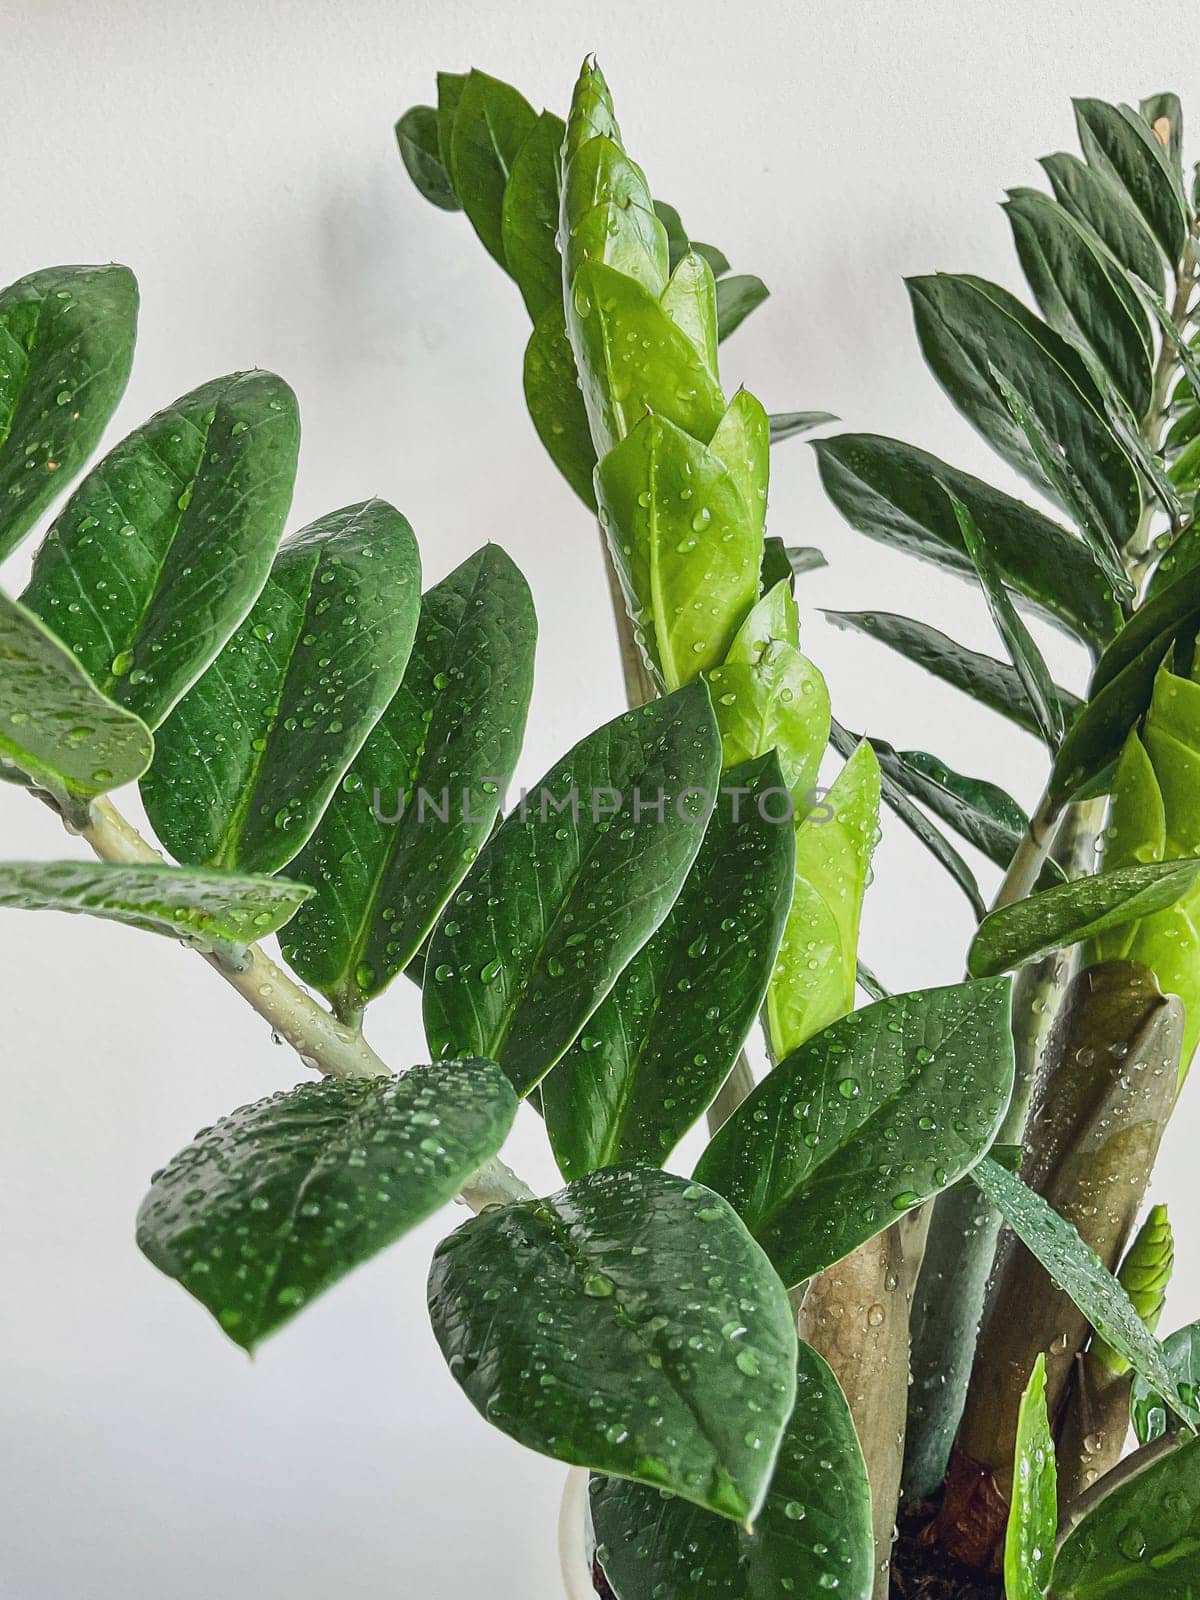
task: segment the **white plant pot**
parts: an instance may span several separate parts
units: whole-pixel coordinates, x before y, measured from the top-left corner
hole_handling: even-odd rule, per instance
[[[590,1515],[588,1495],[588,1472],[582,1469],[571,1468],[565,1483],[560,1508],[558,1527],[559,1554],[566,1600],[598,1600],[592,1579],[595,1542]]]

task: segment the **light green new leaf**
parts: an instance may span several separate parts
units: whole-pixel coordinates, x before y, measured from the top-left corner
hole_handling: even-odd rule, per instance
[[[1014,417],[997,380],[997,373],[1037,411],[1048,440],[1083,485],[1104,526],[1118,545],[1134,527],[1140,510],[1140,494],[1135,469],[1110,428],[1099,392],[1080,353],[1001,287],[968,275],[939,274],[907,280],[917,332],[926,361],[952,402],[1006,460],[1039,489],[1059,499],[1059,486],[1047,479],[1043,463]]]
[[[36,271],[0,291],[0,560],[10,554],[51,501],[72,481],[96,445],[125,388],[131,367],[137,322],[138,292],[134,276],[123,266],[63,266]]]
[[[542,1083],[541,1098],[548,1133],[561,1171],[568,1181],[603,1166],[629,1164],[661,1165],[712,1100],[731,1070],[762,1003],[791,901],[794,852],[788,793],[774,753],[724,773],[720,795],[695,862],[667,919],[628,965],[571,1048]]]
[[[49,632],[32,613],[0,593],[0,759],[65,803],[83,801],[136,779],[146,770],[153,752],[153,737],[140,719],[101,695],[75,658]]]
[[[1158,1343],[1142,1321],[1124,1288],[1070,1223],[1056,1213],[1040,1195],[995,1161],[986,1158],[972,1169],[972,1179],[1055,1283],[1068,1296],[1096,1331],[1139,1373],[1178,1405],[1179,1400]]]
[[[824,488],[856,531],[975,579],[975,573],[946,489],[968,506],[1006,583],[1053,620],[1090,643],[1103,643],[1115,633],[1122,619],[1109,586],[1085,546],[1062,527],[1018,501],[904,443],[871,435],[845,435],[814,441]]]
[[[1057,333],[1090,351],[1139,419],[1150,406],[1153,353],[1149,326],[1138,299],[1108,255],[1105,245],[1089,226],[1078,221],[1064,207],[1033,189],[1013,189],[1004,207],[1012,227],[1019,258],[1040,310]]]
[[[721,1516],[749,1525],[761,1509],[796,1392],[796,1329],[783,1287],[727,1202],[696,1183],[648,1168],[611,1168],[589,1175],[548,1199],[489,1209],[442,1242],[434,1258],[428,1295],[434,1331],[454,1377],[486,1420],[524,1445],[559,1459],[666,1490]]]
[[[762,549],[761,506],[745,499],[736,474],[718,454],[664,417],[650,415],[601,460],[594,477],[601,518],[643,650],[667,690],[675,689],[721,663],[756,598]],[[760,436],[766,450],[765,412]],[[758,406],[745,395],[746,405]]]
[[[978,978],[1010,970],[1052,952],[1173,905],[1191,890],[1200,871],[1200,857],[1134,866],[1088,876],[1049,889],[990,913],[981,925],[969,952],[968,969]]]
[[[794,894],[792,905],[766,999],[767,1030],[775,1059],[785,1056],[813,1034],[850,1009],[854,1000],[858,935],[862,903],[878,832],[880,776],[876,755],[865,742],[858,746],[819,803],[807,814],[802,808],[797,815]]]
[[[1053,1600],[1190,1600],[1200,1589],[1200,1439],[1191,1438],[1165,1457],[1158,1459],[1103,1499],[1069,1535],[1055,1562],[1052,1592]]]
[[[159,730],[155,760],[142,782],[143,800],[156,834],[180,862],[275,873],[307,843],[336,787],[400,683],[413,640],[419,607],[420,565],[414,536],[404,516],[383,501],[372,500],[331,513],[285,540],[253,610],[221,654]]]
[[[489,835],[519,753],[532,685],[537,623],[525,578],[499,546],[486,545],[423,596],[415,640],[401,684],[329,803],[315,834],[290,868],[291,876],[312,885],[317,894],[292,923],[282,944],[284,956],[306,983],[332,998],[337,1009],[352,1012],[383,989],[415,957],[444,905]]]
[[[24,600],[74,652],[100,690],[156,728],[228,641],[261,590],[277,546],[291,500],[299,437],[295,397],[281,378],[256,370],[218,379],[182,397],[116,446],[86,477],[56,520],[37,555]]]
[[[508,270],[520,290],[530,316],[535,323],[550,304],[562,308],[562,268],[557,246],[559,211],[559,161],[565,126],[561,118],[545,110],[533,125],[512,162],[503,193],[501,224],[503,256]]]
[[[820,671],[797,649],[798,621],[787,581],[775,584],[752,609],[733,639],[723,663],[710,672],[707,678],[723,743],[724,764],[727,768],[775,750],[787,788],[805,811],[810,808],[829,731],[829,693]]]
[[[577,379],[577,369],[567,336],[562,305],[557,302],[546,306],[535,326],[525,350],[523,380],[526,405],[540,440],[563,477],[589,510],[596,511],[596,502],[593,482],[596,460],[586,409]]]
[[[728,1196],[789,1287],[834,1263],[968,1172],[992,1144],[1011,1096],[1014,1072],[1008,979],[961,984],[883,1000],[834,1022],[777,1065],[717,1133],[696,1167],[696,1178]]]
[[[708,370],[714,378],[718,379],[718,354],[717,289],[711,268],[703,258],[689,249],[676,265],[660,299],[662,307],[700,353]]]
[[[509,269],[503,239],[503,205],[506,185],[515,160],[537,121],[536,112],[516,89],[475,69],[462,82],[453,111],[449,144],[451,173],[455,192],[483,245],[502,267]],[[442,148],[446,148],[445,129],[443,125]]]
[[[178,868],[162,863],[115,864],[101,861],[0,862],[0,906],[30,910],[53,910],[90,915],[210,948],[215,944],[247,945],[269,935],[288,921],[311,892],[306,886],[284,880]]]
[[[438,113],[434,108],[417,104],[404,113],[396,124],[395,131],[400,154],[411,179],[424,198],[440,209],[453,212],[462,209],[450,179],[441,148]]]
[[[716,285],[716,308],[720,340],[725,340],[741,325],[743,321],[769,297],[770,291],[760,278],[754,275],[736,275],[719,279]]]
[[[1077,220],[1091,227],[1125,269],[1159,292],[1163,288],[1164,269],[1161,255],[1153,237],[1126,192],[1105,173],[1088,165],[1073,153],[1060,153],[1041,158],[1040,163],[1049,178],[1058,202]]]
[[[836,626],[852,628],[869,636],[1031,733],[1041,735],[1017,671],[1009,663],[978,653],[919,621],[887,612],[847,612],[827,610],[822,614]],[[1056,684],[1055,693],[1067,723],[1073,720],[1081,704],[1077,697]]]
[[[1045,1355],[1039,1355],[1021,1402],[1013,1476],[1013,1491],[1004,1551],[1005,1600],[1044,1600],[1053,1568],[1057,1522],[1057,1479],[1055,1447],[1047,1413]]]
[[[521,1094],[528,1093],[563,1055],[634,955],[665,919],[700,847],[719,781],[720,741],[706,689],[698,683],[617,718],[582,740],[533,787],[484,848],[431,936],[423,996],[425,1028],[434,1055],[479,1054],[500,1062]]]
[[[1200,1401],[1200,1321],[1179,1329],[1164,1340],[1162,1346],[1164,1360],[1179,1395],[1187,1409],[1186,1414],[1194,1426],[1200,1422],[1197,1406]],[[1131,1418],[1135,1434],[1140,1444],[1146,1444],[1166,1434],[1173,1421],[1169,1405],[1156,1390],[1141,1377],[1135,1377],[1131,1397]]]
[[[1078,134],[1089,164],[1119,185],[1128,196],[1173,266],[1180,261],[1187,241],[1188,217],[1180,177],[1145,121],[1127,106],[1113,106],[1096,99],[1081,98],[1073,100]]]
[[[309,1082],[244,1107],[202,1133],[155,1176],[137,1218],[137,1244],[151,1262],[201,1302],[233,1341],[250,1351],[334,1283],[446,1204],[499,1149],[512,1125],[518,1103],[504,1075],[489,1061],[463,1060],[418,1067],[400,1077]]]
[[[591,1482],[591,1513],[598,1545],[597,1556],[617,1600],[655,1600],[685,1590],[694,1600],[777,1600],[781,1594],[811,1597],[833,1591],[844,1600],[870,1600],[874,1575],[870,1486],[849,1407],[833,1373],[817,1352],[802,1342],[798,1352],[796,1401],[768,1493],[751,1534],[682,1501],[630,1481],[594,1476]]]
[[[1063,739],[1064,720],[1049,670],[1041,653],[1014,606],[990,551],[968,507],[947,488],[949,498],[965,545],[975,567],[991,614],[1020,680],[1043,739],[1053,752]]]

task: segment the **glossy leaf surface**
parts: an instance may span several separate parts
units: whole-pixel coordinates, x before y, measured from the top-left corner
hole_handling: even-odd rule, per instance
[[[664,1489],[735,1522],[750,1523],[761,1508],[795,1393],[797,1344],[794,1323],[783,1287],[729,1205],[699,1184],[648,1168],[614,1168],[591,1174],[548,1199],[487,1210],[440,1244],[429,1280],[433,1328],[454,1377],[488,1421],[526,1446],[558,1459]]]
[[[525,141],[537,122],[536,113],[515,88],[474,69],[466,77],[457,96],[450,132],[451,170],[456,193],[481,242],[503,268],[508,266],[503,239],[503,201],[509,174]]]
[[[813,1596],[831,1591],[847,1600],[869,1600],[874,1575],[870,1488],[851,1413],[832,1371],[817,1352],[802,1342],[798,1353],[796,1402],[766,1499],[752,1534],[644,1485],[613,1478],[592,1477],[591,1512],[604,1573],[618,1600],[661,1600],[664,1595],[685,1592],[696,1600],[777,1600],[780,1595]]]
[[[431,936],[424,993],[424,1024],[434,1055],[480,1054],[499,1061],[521,1094],[527,1093],[563,1055],[630,960],[666,917],[700,847],[719,781],[720,743],[706,689],[695,685],[609,722],[575,746],[533,789],[487,844]]]
[[[1193,1423],[1200,1421],[1198,1406],[1200,1399],[1200,1322],[1187,1325],[1168,1336],[1162,1343],[1163,1357],[1169,1373]],[[1143,1378],[1135,1375],[1131,1399],[1131,1419],[1138,1443],[1145,1444],[1164,1435],[1174,1420],[1167,1401]]]
[[[716,285],[716,304],[720,340],[726,339],[741,325],[743,321],[769,297],[770,292],[761,279],[753,275],[736,275],[719,279]]]
[[[1021,1401],[1013,1476],[1013,1493],[1004,1553],[1005,1600],[1044,1600],[1053,1565],[1058,1515],[1055,1447],[1047,1413],[1045,1357],[1040,1355]]]
[[[1113,106],[1096,99],[1080,98],[1073,101],[1080,140],[1090,165],[1104,173],[1124,190],[1173,265],[1181,259],[1187,237],[1188,219],[1178,175],[1173,173],[1165,153],[1142,118],[1125,106]]]
[[[38,618],[18,603],[0,593],[0,759],[60,799],[80,801],[137,779],[149,764],[153,750],[152,736],[141,720],[99,693],[73,655],[51,635]]]
[[[159,730],[155,760],[141,787],[147,813],[158,836],[179,861],[274,873],[288,863],[311,836],[336,787],[399,685],[411,648],[419,608],[420,562],[411,528],[398,511],[375,499],[328,514],[284,541],[258,602],[222,653]]]
[[[561,118],[545,110],[532,126],[513,159],[504,190],[501,212],[501,231],[504,260],[522,295],[531,318],[535,323],[549,305],[562,309],[562,269],[556,241],[559,216],[559,162],[565,126]]]
[[[794,852],[787,791],[774,753],[723,773],[720,795],[695,862],[666,921],[628,965],[569,1051],[542,1083],[541,1098],[549,1136],[563,1176],[570,1180],[605,1165],[662,1164],[726,1079],[763,1000],[791,901]]]
[[[992,980],[915,993],[877,1002],[830,1025],[778,1065],[720,1129],[697,1165],[696,1178],[730,1198],[786,1283],[793,1286],[839,1259],[969,1171],[992,1144],[1011,1095],[1014,1071],[1007,980]]]
[[[987,781],[958,774],[932,755],[921,751],[897,751],[883,740],[870,739],[883,773],[1001,867],[1007,867],[1028,822],[1017,803],[1003,790]]]
[[[594,512],[596,503],[593,484],[596,456],[592,443],[586,409],[578,385],[574,357],[567,338],[562,304],[547,305],[537,322],[526,347],[523,376],[526,405],[538,436],[559,471],[586,506]]]
[[[502,1073],[490,1061],[464,1060],[417,1068],[398,1078],[324,1080],[277,1093],[233,1113],[196,1137],[156,1175],[137,1217],[137,1242],[149,1260],[201,1302],[233,1341],[250,1351],[340,1278],[390,1244],[449,1201],[502,1144],[516,1114],[517,1100]]]
[[[441,209],[448,211],[461,210],[442,155],[437,111],[431,107],[416,104],[404,113],[396,124],[395,131],[399,150],[409,176],[424,198]]]
[[[122,266],[62,266],[37,271],[0,290],[0,560],[11,553],[43,511],[77,474],[97,443],[124,390],[131,367],[138,312],[138,289],[132,274]]]
[[[74,652],[101,691],[156,727],[217,654],[249,611],[267,576],[290,504],[300,434],[295,398],[285,382],[269,373],[255,371],[215,380],[176,401],[115,447],[86,477],[52,527],[36,558],[24,600]]]
[[[1049,889],[991,912],[983,921],[969,952],[968,967],[973,976],[982,977],[1013,969],[1054,950],[1061,949],[1173,905],[1192,889],[1200,872],[1200,857],[1177,861],[1153,862],[1090,875]]]
[[[269,935],[288,921],[311,892],[303,885],[280,879],[238,876],[152,863],[127,864],[68,860],[0,863],[0,907],[86,914],[204,946],[220,943],[249,944]]]
[[[416,956],[439,913],[489,835],[519,753],[532,685],[537,620],[525,579],[500,546],[487,545],[426,593],[404,679],[331,799],[314,836],[289,869],[292,876],[313,886],[316,896],[293,922],[283,943],[284,956],[306,983],[352,1008],[378,994]]]
[[[1071,153],[1059,153],[1040,159],[1060,204],[1078,220],[1092,227],[1121,265],[1157,291],[1163,288],[1164,263],[1154,239],[1126,192],[1103,172],[1096,170]]]

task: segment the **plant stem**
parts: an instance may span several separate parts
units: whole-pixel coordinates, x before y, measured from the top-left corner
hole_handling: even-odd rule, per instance
[[[628,705],[633,708],[643,705],[656,697],[657,690],[648,673],[611,554],[605,532],[599,528],[605,571],[616,629]]]
[[[1081,1524],[1092,1511],[1115,1491],[1170,1454],[1183,1442],[1179,1433],[1169,1432],[1137,1450],[1123,1460],[1077,1499],[1061,1522],[1057,1534],[1056,1549],[1060,1550],[1073,1531]]]
[[[268,1022],[274,1034],[293,1047],[306,1067],[337,1078],[359,1078],[390,1075],[391,1070],[356,1028],[344,1026],[287,975],[256,945],[251,945],[235,965],[216,952],[197,952]],[[117,810],[107,798],[94,803],[88,823],[78,831],[101,860],[122,863],[161,863],[163,858]],[[462,1192],[462,1198],[476,1213],[491,1205],[504,1205],[534,1198],[533,1191],[497,1158],[485,1164]]]
[[[1046,790],[1031,816],[1025,832],[1012,858],[992,904],[991,910],[1000,909],[1028,896],[1035,886],[1049,850],[1053,843],[1064,808]]]

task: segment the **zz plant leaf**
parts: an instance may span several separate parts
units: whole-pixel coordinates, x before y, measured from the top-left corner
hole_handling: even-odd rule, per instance
[[[312,835],[336,787],[399,686],[412,644],[419,609],[420,561],[412,532],[404,516],[382,501],[372,500],[328,514],[283,543],[260,597],[217,660],[159,731],[155,761],[142,783],[143,799],[155,831],[179,861],[242,871],[275,873],[288,863]]]
[[[1057,1479],[1054,1441],[1047,1412],[1045,1357],[1040,1355],[1022,1399],[1013,1476],[1013,1496],[1004,1554],[1005,1600],[1044,1600],[1053,1567],[1057,1518]]]
[[[435,1256],[428,1293],[434,1331],[452,1372],[472,1403],[505,1433],[545,1455],[670,1492],[717,1515],[749,1527],[762,1508],[796,1393],[796,1333],[784,1288],[728,1203],[697,1183],[647,1168],[611,1168],[588,1175],[548,1199],[489,1209],[442,1242]]]
[[[870,1600],[874,1578],[870,1485],[849,1408],[833,1372],[817,1352],[801,1341],[797,1353],[796,1401],[764,1505],[751,1534],[684,1501],[627,1479],[595,1476],[591,1482],[591,1513],[598,1543],[598,1559],[618,1600],[654,1600],[687,1583],[693,1593],[715,1600],[775,1600],[780,1594],[813,1595],[831,1591],[850,1600]]]
[[[835,1262],[969,1171],[992,1144],[1012,1091],[1013,1065],[1008,981],[992,979],[882,1000],[829,1025],[779,1064],[722,1127],[697,1165],[696,1178],[729,1197],[787,1284],[796,1285]]]
[[[376,1254],[445,1204],[499,1148],[513,1121],[518,1103],[504,1075],[490,1061],[466,1060],[415,1068],[398,1078],[311,1082],[246,1106],[202,1133],[155,1176],[137,1217],[137,1244],[151,1262],[201,1302],[233,1341],[250,1351],[349,1271]]]

